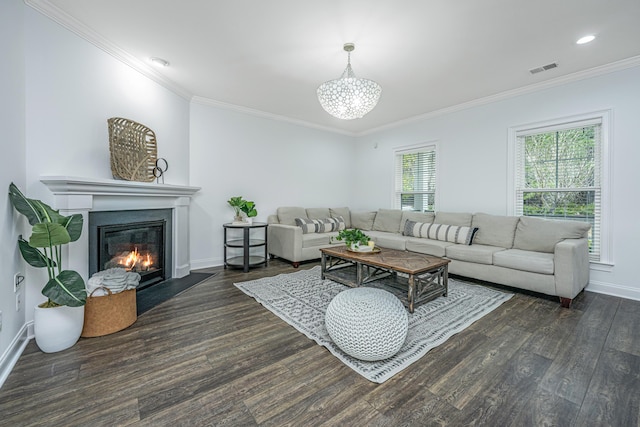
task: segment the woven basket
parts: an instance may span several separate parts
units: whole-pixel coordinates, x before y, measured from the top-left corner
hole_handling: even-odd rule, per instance
[[[106,335],[117,332],[126,328],[134,323],[137,318],[136,293],[135,289],[128,290],[117,293],[113,293],[107,288],[102,287],[95,290],[87,297],[84,316],[84,324],[81,337],[94,337]],[[105,289],[109,295],[101,296],[93,296],[93,293],[98,289]]]
[[[108,119],[110,157],[113,178],[131,181],[150,182],[154,180],[154,170],[157,158],[157,145],[155,133],[144,125],[125,118],[115,117]]]

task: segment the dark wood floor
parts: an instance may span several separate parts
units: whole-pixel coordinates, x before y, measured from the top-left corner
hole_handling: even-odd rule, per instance
[[[142,425],[147,426],[215,425],[244,426],[267,425],[393,426],[468,425],[509,426],[637,426],[640,418],[640,302],[584,292],[576,300],[572,309],[562,309],[556,301],[520,294],[422,358],[412,366],[379,386],[366,380],[233,286],[236,282],[293,271],[291,265],[275,260],[266,268],[257,268],[246,274],[238,270],[211,269],[219,274],[141,315],[132,327],[110,336],[82,339],[73,348],[54,354],[42,354],[32,340],[0,392],[0,426]]]

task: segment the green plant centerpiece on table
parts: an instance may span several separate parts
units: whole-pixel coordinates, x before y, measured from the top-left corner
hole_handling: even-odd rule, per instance
[[[41,293],[49,299],[39,306],[43,308],[61,306],[77,307],[86,304],[86,290],[83,278],[75,270],[62,270],[62,246],[79,239],[83,226],[83,220],[82,215],[76,214],[69,216],[64,216],[41,201],[27,198],[12,182],[9,187],[9,193],[10,201],[17,211],[25,216],[32,227],[32,233],[28,241],[19,236],[18,245],[23,258],[30,265],[37,268],[46,268],[49,279]]]
[[[235,197],[231,197],[228,201],[229,205],[234,208],[235,214],[234,220],[238,222],[245,222],[242,214],[244,213],[248,219],[257,216],[258,213],[256,209],[254,201],[248,201],[244,200],[242,196],[237,196]]]
[[[346,230],[341,230],[335,238],[335,240],[344,241],[347,247],[356,250],[360,246],[367,246],[370,239],[362,230],[358,229],[344,229]]]

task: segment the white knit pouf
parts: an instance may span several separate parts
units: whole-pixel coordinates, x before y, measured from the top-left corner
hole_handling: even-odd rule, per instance
[[[349,355],[358,359],[368,361],[375,361],[385,359],[394,355],[398,352],[404,343],[408,332],[408,315],[402,303],[392,294],[384,290],[367,287],[360,287],[340,292],[330,303],[326,312],[325,323],[329,336],[340,349]]]

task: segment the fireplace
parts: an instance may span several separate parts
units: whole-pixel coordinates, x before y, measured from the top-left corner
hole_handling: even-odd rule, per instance
[[[163,218],[166,222],[164,242],[165,256],[164,269],[165,279],[186,277],[191,270],[189,247],[189,207],[192,196],[201,188],[181,185],[148,183],[131,181],[67,176],[42,176],[41,181],[53,194],[55,200],[51,205],[65,215],[82,214],[86,230],[75,243],[67,246],[68,254],[64,268],[77,271],[86,281],[93,273],[98,271],[96,222],[102,221],[95,214],[108,213],[115,217],[107,217],[112,224],[132,223],[144,221],[158,220],[158,218],[126,218],[123,212],[134,211],[148,211],[155,214],[164,210]]]
[[[152,209],[150,210],[102,211],[89,213],[89,274],[112,268],[121,268],[138,273],[142,276],[138,290],[150,286],[171,278],[172,265],[171,248],[171,209]]]

